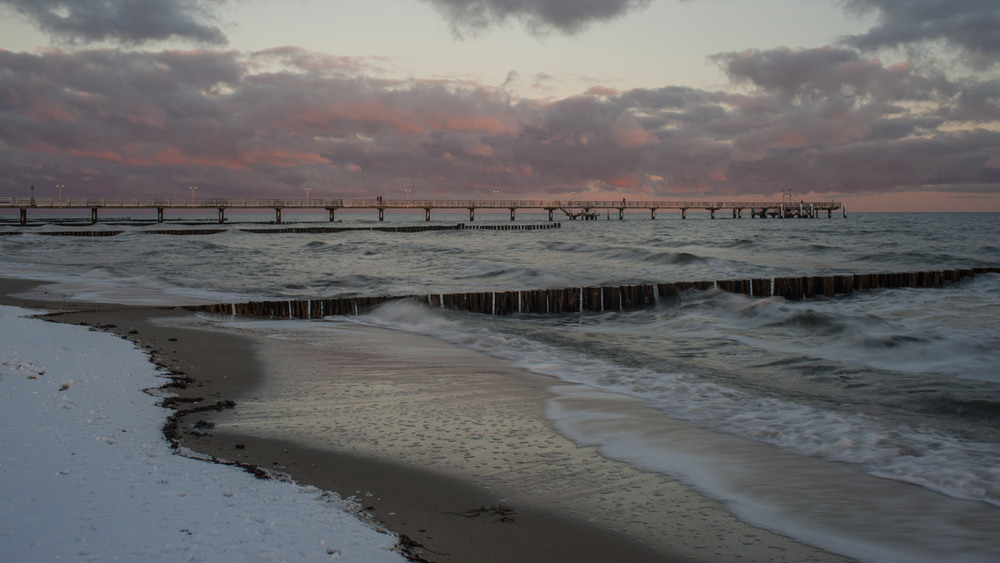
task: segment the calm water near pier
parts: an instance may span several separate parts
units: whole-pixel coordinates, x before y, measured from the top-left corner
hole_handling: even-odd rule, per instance
[[[306,324],[365,324],[431,336],[573,385],[560,386],[548,412],[558,429],[577,442],[601,446],[605,455],[683,479],[749,520],[815,544],[868,560],[995,560],[1000,557],[1000,365],[1000,275],[990,273],[939,289],[879,290],[835,298],[793,302],[697,290],[642,311],[494,317],[428,308],[414,302],[393,302],[363,317],[287,322],[290,332]],[[645,214],[626,215],[626,220],[564,221],[559,229],[528,231],[359,232],[263,235],[240,232],[240,215],[220,234],[189,236],[152,235],[139,226],[35,227],[0,226],[0,233],[18,230],[114,229],[127,231],[115,237],[0,236],[5,275],[57,281],[56,291],[78,300],[163,304],[439,293],[787,276],[893,272],[1000,265],[1000,216],[993,214],[865,214],[805,220],[717,219],[661,213],[654,222]],[[594,407],[606,395],[633,397],[657,415]],[[425,224],[421,214],[388,214],[384,225]],[[344,226],[378,226],[373,216],[340,214]],[[468,222],[467,214],[437,214],[432,225]],[[509,216],[479,213],[476,223],[508,224]],[[545,215],[518,214],[518,223],[545,223]],[[322,222],[322,215],[285,215],[285,220],[309,219]]]

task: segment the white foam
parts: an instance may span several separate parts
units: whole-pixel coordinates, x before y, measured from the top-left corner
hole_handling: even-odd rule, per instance
[[[870,476],[849,465],[830,463],[818,458],[796,455],[773,447],[697,427],[664,415],[636,400],[582,386],[556,386],[547,412],[558,430],[579,444],[597,446],[604,455],[645,469],[678,477],[714,498],[724,500],[733,511],[747,521],[860,560],[884,562],[991,561],[1000,550],[1000,538],[995,534],[998,512],[985,504],[944,498],[928,490]]]

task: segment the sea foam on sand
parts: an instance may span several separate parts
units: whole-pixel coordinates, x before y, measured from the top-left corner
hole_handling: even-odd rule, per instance
[[[143,391],[166,383],[141,351],[117,337],[83,328],[27,318],[36,311],[0,305],[0,457],[0,559],[11,561],[92,560],[110,559],[156,561],[404,561],[394,550],[397,537],[380,532],[349,514],[350,503],[314,488],[276,480],[259,480],[239,468],[193,460],[172,453],[161,431],[167,413],[156,406],[157,398]]]

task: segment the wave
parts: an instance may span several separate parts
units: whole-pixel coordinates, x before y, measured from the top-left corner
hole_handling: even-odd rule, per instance
[[[961,419],[993,426],[1000,428],[1000,401],[965,399],[950,397],[936,397],[931,399],[919,402],[918,409],[929,414],[952,416]]]
[[[588,353],[584,347],[555,346],[526,337],[514,326],[518,321],[507,319],[483,323],[469,315],[431,310],[414,302],[392,302],[354,321],[429,335],[504,360],[529,371],[611,392],[635,397],[667,415],[705,427],[773,445],[795,453],[864,466],[870,474],[920,485],[958,498],[973,499],[1000,506],[1000,476],[993,465],[1000,456],[1000,446],[965,440],[931,430],[883,423],[868,416],[819,408],[813,405],[758,394],[713,382],[693,373],[661,367],[628,367]],[[554,330],[550,323],[545,330]]]

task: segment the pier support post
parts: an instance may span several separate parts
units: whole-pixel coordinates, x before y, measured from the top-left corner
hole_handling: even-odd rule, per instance
[[[551,209],[548,209],[548,221],[551,222],[553,221],[553,209],[549,208]]]
[[[329,215],[329,222],[335,222],[335,209],[337,208],[331,207],[329,209],[328,207]]]
[[[280,224],[282,223],[281,212],[281,208],[277,207],[275,209],[275,222],[276,224]]]
[[[710,217],[711,219],[715,219],[715,209],[711,209],[710,212]]]
[[[163,223],[164,221],[164,209],[165,208],[159,207],[155,209],[157,210],[157,222],[159,223]]]
[[[469,210],[469,221],[473,223],[475,216],[475,208],[470,207]]]
[[[91,218],[92,224],[96,224],[98,221],[98,208],[94,207],[92,208],[91,209]]]
[[[655,216],[656,210],[655,208],[651,208],[650,211],[650,220],[655,220]]]
[[[20,225],[24,226],[25,224],[26,226],[27,218],[27,209],[22,207],[19,211]]]
[[[384,207],[379,207],[378,210],[378,220],[380,221],[384,221]]]
[[[620,207],[622,208],[619,208],[619,215],[618,219],[623,221],[624,207]]]
[[[218,211],[218,220],[219,224],[223,224],[225,221],[225,208],[219,206]]]
[[[431,219],[431,208],[427,207],[429,208],[425,208],[425,221],[429,222]]]
[[[734,207],[732,211],[733,219],[736,219],[737,217],[737,211]]]
[[[515,220],[515,208],[511,207],[513,208],[510,208],[510,220],[513,221]]]
[[[682,217],[682,219],[686,219],[686,209],[681,209]]]

